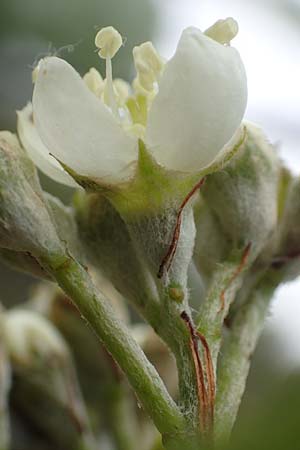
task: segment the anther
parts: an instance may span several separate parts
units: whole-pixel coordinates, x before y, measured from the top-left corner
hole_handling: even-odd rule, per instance
[[[221,44],[225,44],[229,45],[231,41],[235,38],[238,33],[239,29],[237,21],[232,18],[228,18],[223,20],[219,20],[213,25],[204,32],[205,35],[220,43]]]
[[[154,83],[157,81],[164,68],[164,61],[158,53],[151,42],[146,42],[138,46],[134,47],[133,52],[134,61],[135,65],[138,75],[138,81],[143,89],[147,91],[152,91]]]
[[[100,57],[104,59],[109,58],[113,58],[120,48],[123,42],[120,34],[114,27],[110,26],[101,29],[97,34],[95,38],[95,44],[99,51],[98,53]]]
[[[83,79],[87,86],[90,90],[92,92],[98,97],[100,98],[104,90],[105,83],[100,73],[93,67],[84,75]]]

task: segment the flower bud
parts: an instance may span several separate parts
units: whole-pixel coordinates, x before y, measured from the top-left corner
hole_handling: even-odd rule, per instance
[[[272,259],[273,274],[280,282],[293,279],[299,275],[300,271],[300,185],[300,180],[299,176],[295,178],[284,168],[281,178],[281,188],[279,194],[280,221],[276,237],[277,241],[277,246]]]
[[[3,321],[3,327],[4,341],[15,373],[14,400],[25,415],[29,417],[36,427],[48,435],[56,444],[65,448],[79,449],[84,448],[94,448],[85,406],[81,394],[70,351],[64,339],[51,323],[38,314],[28,310],[17,309],[6,312]],[[62,416],[64,418],[62,427]]]
[[[41,369],[55,361],[62,361],[70,357],[68,349],[63,339],[53,326],[41,316],[35,313],[25,310],[17,309],[6,312],[3,320],[4,332],[4,337],[7,348],[14,367],[16,371],[37,370]]]
[[[223,170],[209,176],[201,192],[206,203],[224,235],[224,240],[230,244],[232,249],[237,248],[242,249],[251,243],[251,260],[255,258],[268,243],[274,234],[277,223],[278,206],[277,202],[279,182],[280,162],[273,148],[269,143],[261,130],[254,124],[246,123],[246,136],[237,153]],[[201,234],[201,228],[197,231]]]
[[[61,252],[62,246],[57,235],[54,225],[47,209],[39,183],[35,167],[21,147],[15,135],[9,132],[4,131],[0,133],[0,247],[6,248],[10,250],[28,252],[39,256],[48,252],[57,253]]]
[[[124,447],[132,449],[132,441],[133,423],[127,424],[132,421],[133,397],[127,393],[127,386],[124,382],[124,377],[112,357],[101,343],[95,333],[84,322],[79,312],[61,290],[52,284],[48,283],[40,283],[35,290],[27,306],[48,318],[63,335],[71,349],[75,360],[81,387],[93,421],[93,428],[99,434],[115,435],[117,429],[123,429],[122,442],[129,443]],[[114,289],[114,295],[119,296],[119,299],[113,297],[113,304],[120,319],[129,323],[129,316],[124,312],[125,304],[120,304],[120,295]],[[107,295],[109,290],[112,291],[111,286],[104,285],[104,280],[102,276],[99,287],[111,301],[113,295]],[[115,413],[124,408],[124,415],[120,416]],[[93,281],[97,280],[92,272]]]
[[[229,242],[224,238],[224,234],[216,217],[200,195],[194,209],[196,228],[197,229],[194,253],[193,257],[196,267],[206,285],[209,281],[211,276],[216,269],[217,264],[225,260],[228,255],[229,249]]]

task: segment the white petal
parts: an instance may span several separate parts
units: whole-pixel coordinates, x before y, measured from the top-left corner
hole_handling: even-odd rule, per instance
[[[35,86],[33,98],[33,104],[34,118],[38,132],[45,145],[49,148],[52,154],[79,174],[99,178],[105,178],[107,182],[116,182],[129,178],[134,170],[133,164],[137,159],[137,140],[127,136],[121,126],[112,114],[102,102],[92,94],[79,75],[68,63],[61,59],[54,57],[50,57],[40,61],[39,72]]]
[[[30,103],[22,110],[17,112],[18,119],[17,124],[18,134],[24,148],[36,166],[45,174],[54,180],[60,183],[73,187],[78,186],[76,182],[63,170],[60,164],[56,161],[54,157],[50,155],[48,150],[40,139],[33,121],[32,106]]]
[[[245,111],[247,100],[247,82],[244,66],[237,51],[229,46],[224,46],[206,36],[199,30],[195,28],[188,28],[182,33],[175,55],[167,64],[165,71],[159,84],[159,92],[154,100],[149,114],[146,138],[147,145],[159,163],[169,169],[190,172],[194,172],[211,163],[221,149],[230,139],[239,126]]]

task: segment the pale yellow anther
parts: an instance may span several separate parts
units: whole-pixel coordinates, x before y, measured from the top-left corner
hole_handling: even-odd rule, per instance
[[[134,47],[133,52],[134,61],[138,76],[138,81],[143,89],[147,91],[153,91],[153,85],[158,79],[163,70],[164,66],[164,62],[156,50],[151,42],[146,42],[138,46]]]
[[[97,34],[95,38],[95,44],[99,51],[99,56],[105,59],[108,58],[113,58],[120,48],[123,42],[120,34],[114,27],[110,26],[101,29]]]
[[[84,75],[83,79],[90,91],[94,93],[97,97],[101,97],[102,94],[104,90],[105,84],[103,79],[100,73],[93,67]]]
[[[229,45],[231,41],[235,38],[238,33],[239,29],[238,24],[236,20],[232,18],[226,18],[228,19],[218,21],[204,32],[205,35],[220,43],[221,44],[225,44]]]

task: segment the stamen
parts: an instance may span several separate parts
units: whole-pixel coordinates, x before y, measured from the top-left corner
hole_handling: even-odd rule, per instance
[[[120,34],[117,30],[110,26],[101,29],[97,34],[95,40],[95,44],[99,51],[98,53],[100,57],[106,60],[106,82],[105,89],[108,100],[108,104],[112,111],[114,115],[118,118],[120,118],[118,110],[118,107],[114,91],[113,83],[112,70],[112,65],[111,60],[115,55],[122,45],[123,42]]]
[[[106,77],[105,92],[107,96],[108,100],[108,104],[116,117],[119,117],[117,102],[115,96],[113,85],[112,68],[111,58],[107,57],[109,58],[106,58]]]
[[[233,18],[226,18],[228,19],[218,21],[204,32],[205,35],[222,44],[230,45],[230,42],[235,38],[238,33],[239,29],[238,24]]]
[[[100,98],[103,93],[105,85],[104,81],[100,73],[93,67],[84,75],[83,79],[90,90],[92,92],[98,97]]]
[[[147,91],[151,92],[154,88],[154,84],[158,79],[162,72],[164,67],[164,61],[158,53],[151,42],[146,42],[138,46],[134,47],[133,52],[134,61],[138,76],[137,78],[139,83],[141,87]]]

